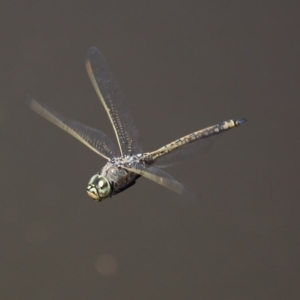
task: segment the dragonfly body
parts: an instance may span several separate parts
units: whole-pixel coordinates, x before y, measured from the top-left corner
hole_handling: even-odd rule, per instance
[[[93,47],[88,50],[86,65],[86,69],[97,94],[107,113],[115,132],[117,138],[118,146],[108,137],[100,131],[89,127],[78,122],[66,118],[59,114],[44,107],[32,98],[30,101],[30,107],[36,112],[77,139],[99,155],[105,158],[107,162],[100,172],[92,176],[88,184],[87,192],[90,197],[97,201],[102,201],[108,197],[117,194],[134,185],[137,179],[142,176],[147,178],[157,183],[178,193],[189,196],[193,196],[183,185],[166,172],[158,167],[164,165],[164,161],[170,157],[169,154],[174,155],[172,163],[180,160],[182,154],[181,150],[186,148],[187,145],[195,142],[200,143],[204,139],[223,132],[238,126],[246,121],[246,119],[232,119],[194,132],[176,140],[152,152],[143,152],[142,148],[138,142],[138,133],[133,123],[132,118],[123,101],[123,94],[108,65],[101,53],[97,48]]]
[[[106,177],[112,185],[112,195],[117,194],[132,186],[140,176],[132,172],[127,171],[126,168],[130,168],[132,164],[136,163],[139,164],[143,164],[146,168],[151,165],[155,163],[155,160],[189,143],[195,142],[199,139],[207,138],[213,135],[218,134],[222,132],[230,129],[240,124],[245,121],[243,119],[239,120],[232,120],[226,121],[221,123],[198,131],[176,140],[174,142],[170,143],[155,151],[148,153],[143,154],[141,153],[136,155],[124,157],[119,157],[111,159],[102,169],[100,175]]]

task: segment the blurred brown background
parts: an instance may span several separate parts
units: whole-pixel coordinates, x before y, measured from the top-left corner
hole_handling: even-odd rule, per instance
[[[300,299],[299,264],[299,64],[300,43],[299,36],[299,1],[175,1],[2,1],[0,5],[0,140],[1,191],[0,214],[0,299],[265,299]],[[135,118],[145,151],[153,150],[183,135],[230,118],[248,117],[248,123],[224,135],[210,152],[171,168],[170,173],[203,196],[194,203],[143,178],[134,187],[102,203],[95,203],[86,196],[85,188],[90,176],[101,169],[105,161],[65,133],[30,111],[25,101],[29,93],[41,102],[67,116],[99,129],[113,137],[113,131],[90,83],[84,67],[85,52],[91,46],[97,46],[108,60],[126,95],[126,100]]]

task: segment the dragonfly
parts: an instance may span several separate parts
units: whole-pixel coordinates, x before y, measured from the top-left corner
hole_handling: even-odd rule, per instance
[[[138,141],[139,134],[134,124],[133,119],[124,101],[124,95],[109,66],[106,60],[100,51],[95,47],[90,47],[87,53],[85,65],[87,72],[98,97],[106,112],[114,130],[117,141],[117,145],[105,134],[101,131],[87,126],[74,120],[69,119],[58,113],[42,105],[33,98],[29,98],[29,105],[31,109],[43,117],[71,135],[93,151],[108,161],[100,172],[92,176],[87,185],[87,194],[94,200],[100,202],[127,189],[135,184],[138,177],[144,177],[181,195],[194,198],[195,194],[188,189],[163,169],[165,164],[169,165],[174,163],[181,159],[189,148],[196,148],[196,144],[212,136],[225,132],[246,122],[246,118],[235,119],[231,119],[203,129],[194,132],[178,139],[152,152],[143,152],[142,148]]]

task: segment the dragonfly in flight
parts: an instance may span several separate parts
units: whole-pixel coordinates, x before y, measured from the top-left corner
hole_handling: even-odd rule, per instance
[[[123,100],[123,94],[109,67],[109,66],[102,54],[97,48],[91,47],[88,51],[85,65],[92,84],[108,116],[116,135],[118,146],[106,135],[103,132],[67,118],[39,104],[35,99],[31,98],[29,104],[31,109],[43,117],[68,133],[77,139],[92,150],[107,160],[107,162],[100,172],[91,177],[87,187],[87,194],[96,201],[102,201],[125,190],[135,184],[136,180],[142,176],[151,180],[173,191],[183,195],[194,197],[193,193],[188,190],[183,184],[179,182],[162,169],[166,164],[169,165],[177,161],[181,158],[185,151],[195,147],[204,139],[221,133],[238,126],[247,120],[243,118],[239,119],[232,119],[194,132],[176,140],[152,152],[143,152],[138,140],[138,132],[135,127],[131,116]]]

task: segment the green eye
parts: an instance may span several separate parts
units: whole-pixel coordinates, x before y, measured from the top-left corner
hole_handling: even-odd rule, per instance
[[[103,201],[103,200],[111,195],[111,186],[109,182],[106,177],[97,174],[93,176],[92,177],[89,182],[87,188],[87,192],[90,197],[96,201]]]

